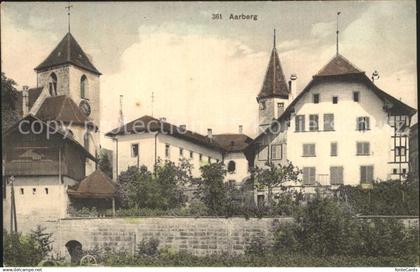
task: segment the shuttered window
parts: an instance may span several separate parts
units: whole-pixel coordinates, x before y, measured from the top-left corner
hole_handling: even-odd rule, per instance
[[[315,145],[316,144],[303,144],[303,156],[306,157],[312,157],[316,156]]]
[[[313,114],[309,115],[309,130],[312,131],[318,131],[319,129],[319,118],[317,114]]]
[[[306,185],[311,185],[315,184],[316,178],[315,179],[316,173],[315,167],[303,167],[302,172],[303,170],[303,184]]]
[[[274,160],[281,160],[282,158],[282,144],[273,144],[271,147],[271,159]]]
[[[337,143],[333,142],[334,143],[331,143],[330,151],[330,155],[333,156],[337,156],[338,154],[338,148]]]
[[[363,156],[370,155],[370,143],[368,142],[357,142],[357,153],[355,153],[359,156]]]
[[[330,131],[334,130],[334,114],[324,114],[324,131]]]
[[[330,184],[333,185],[338,185],[343,184],[343,167],[339,166],[333,166],[335,167],[330,167]]]
[[[296,115],[295,120],[295,128],[296,132],[301,132],[305,131],[305,115]]]
[[[361,166],[360,169],[360,182],[363,183],[372,183],[374,178],[374,170],[373,166]]]

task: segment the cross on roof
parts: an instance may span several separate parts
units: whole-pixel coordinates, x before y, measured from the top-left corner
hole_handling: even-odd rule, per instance
[[[74,5],[70,5],[70,1],[69,0],[68,6],[65,7],[66,10],[67,8],[68,22],[68,32],[70,32],[70,21],[71,9],[73,6]]]

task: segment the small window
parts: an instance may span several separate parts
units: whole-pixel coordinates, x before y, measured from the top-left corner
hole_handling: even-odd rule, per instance
[[[190,151],[189,153],[190,155],[190,159],[193,159],[193,151]]]
[[[370,155],[370,143],[368,142],[357,142],[357,154],[355,155],[361,156],[365,156]]]
[[[324,114],[324,131],[333,131],[334,129],[334,114]]]
[[[339,166],[341,167],[330,167],[330,184],[333,185],[338,185],[343,184],[343,167]]]
[[[47,196],[49,192],[48,188],[45,188],[45,193]]]
[[[131,156],[134,157],[138,157],[139,153],[139,144],[131,144]]]
[[[314,104],[318,104],[320,100],[320,95],[318,94],[313,94],[313,102]]]
[[[338,147],[336,142],[332,142],[334,143],[331,143],[330,150],[330,156],[337,156],[338,154]]]
[[[267,161],[268,159],[268,145],[265,145],[257,144],[257,156],[259,161]]]
[[[170,157],[170,145],[169,144],[165,144],[165,157],[168,158]]]
[[[23,195],[24,195],[24,188],[20,188],[20,194]]]
[[[359,102],[360,98],[359,96],[359,92],[355,91],[354,93],[353,91],[353,101],[355,102]]]
[[[81,78],[80,83],[80,95],[82,99],[87,99],[87,78],[84,74]]]
[[[306,157],[314,157],[316,156],[315,149],[315,144],[303,144],[303,156]]]
[[[33,195],[37,194],[36,193],[36,188],[33,188],[32,191]]]
[[[273,144],[271,147],[271,156],[272,160],[281,160],[282,158],[282,144]]]
[[[284,111],[284,103],[277,103],[278,112],[278,116],[280,116]]]
[[[319,119],[318,114],[313,114],[309,115],[309,130],[312,131],[318,131],[319,129],[318,122],[319,124]]]
[[[305,115],[296,115],[295,120],[295,131],[297,132],[301,132],[305,131]]]
[[[337,96],[333,96],[332,98],[332,102],[333,104],[337,104],[338,102],[338,97]]]
[[[199,154],[199,161],[202,161],[203,157],[203,155],[201,154]]]
[[[360,169],[360,182],[363,183],[371,183],[373,182],[373,178],[374,174],[373,173],[374,169],[373,166],[361,166]]]
[[[393,174],[397,174],[398,172],[397,168],[394,168],[393,170]]]
[[[257,195],[257,203],[258,207],[264,206],[264,203],[265,199],[264,195]]]
[[[303,184],[306,185],[311,185],[315,184],[316,180],[316,171],[315,167],[303,167],[302,172],[303,170]]]
[[[228,164],[227,169],[229,173],[234,173],[236,169],[236,163],[232,160],[228,162]]]
[[[182,157],[183,157],[183,148],[179,148],[179,156]]]
[[[395,147],[395,152],[396,156],[405,156],[406,154],[406,148],[403,146],[399,146]]]
[[[355,128],[359,131],[365,131],[370,129],[370,122],[369,117],[363,116],[365,117],[358,117],[356,121],[357,123],[357,128]]]
[[[208,157],[208,163],[211,163],[211,157]]]
[[[406,174],[407,173],[407,169],[403,168],[402,171],[403,174]]]
[[[259,110],[260,109],[261,110],[265,110],[266,109],[266,105],[265,101],[261,101],[260,104]]]
[[[48,85],[50,96],[56,96],[57,94],[57,77],[55,73],[51,73],[49,80]]]

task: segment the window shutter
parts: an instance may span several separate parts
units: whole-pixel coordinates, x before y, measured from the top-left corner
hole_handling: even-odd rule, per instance
[[[315,177],[316,173],[315,174],[315,169],[316,168],[312,167],[310,169],[310,176],[311,174],[310,179],[310,183],[313,184],[314,184],[316,179]]]
[[[368,170],[367,173],[367,181],[369,182],[373,182],[373,166],[368,166],[367,169]]]
[[[365,117],[365,129],[368,130],[370,129],[370,126],[369,117]]]
[[[362,154],[362,144],[361,143],[357,143],[357,153],[358,155]]]

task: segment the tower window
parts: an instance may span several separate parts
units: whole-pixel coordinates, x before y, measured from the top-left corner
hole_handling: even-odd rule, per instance
[[[80,85],[80,94],[81,98],[86,99],[88,98],[87,93],[87,78],[84,74],[81,78]]]
[[[332,102],[333,104],[337,104],[338,102],[338,97],[337,96],[333,96],[332,98]]]
[[[359,92],[355,91],[354,93],[353,91],[353,101],[355,102],[359,102],[360,98],[359,100],[360,96],[359,98]]]
[[[49,191],[48,188],[45,188],[45,192],[48,196]]]
[[[137,144],[132,144],[131,147],[131,156],[134,157],[138,157],[139,155],[139,145]]]
[[[36,188],[33,188],[32,191],[33,195],[37,194],[36,193]]]
[[[278,116],[280,116],[284,111],[284,103],[277,103],[278,112]]]
[[[51,96],[56,96],[57,94],[57,77],[55,73],[51,73],[49,80],[48,87],[49,85],[49,92]]]

